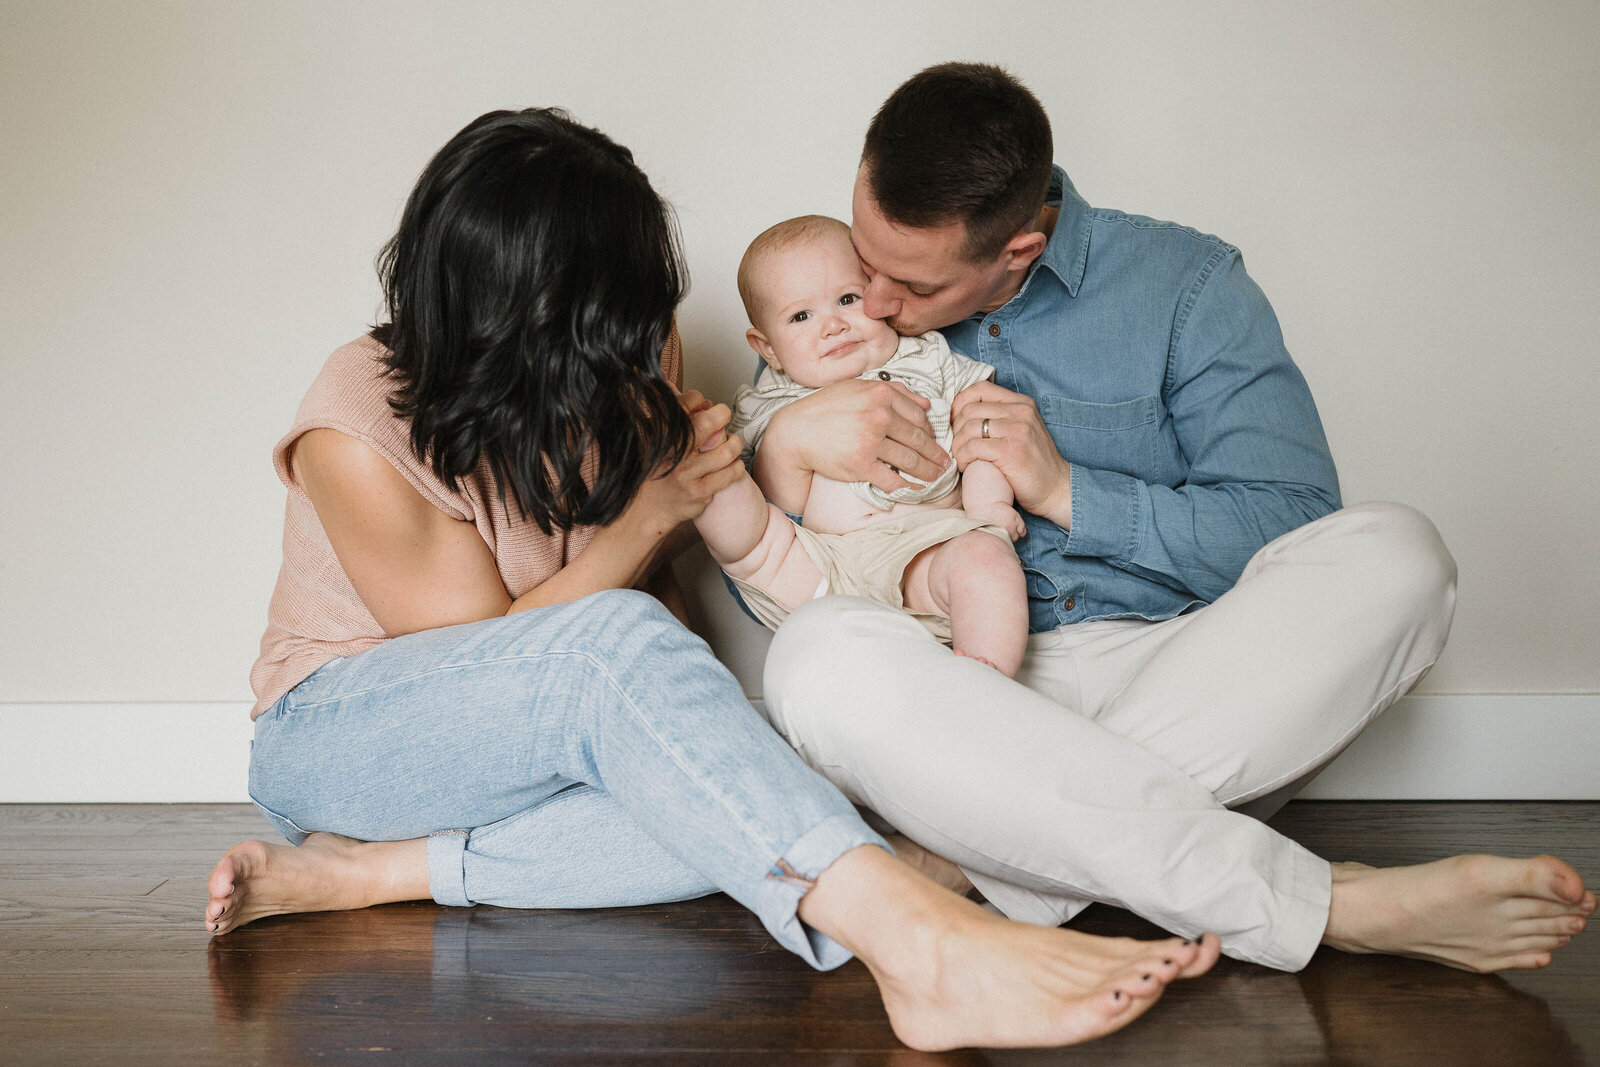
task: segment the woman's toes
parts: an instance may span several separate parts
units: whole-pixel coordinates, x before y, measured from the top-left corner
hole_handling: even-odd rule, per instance
[[[1185,964],[1179,956],[1180,964],[1179,978],[1193,978],[1205,973],[1220,959],[1220,940],[1215,934],[1206,933],[1197,941],[1191,941],[1193,956]]]
[[[1177,977],[1179,970],[1175,960],[1147,959],[1135,962],[1121,973],[1114,982],[1114,988],[1135,996],[1149,996]]]
[[[1097,998],[1097,1004],[1105,1013],[1108,1018],[1125,1011],[1133,1005],[1135,997],[1118,989],[1114,989],[1102,994]]]

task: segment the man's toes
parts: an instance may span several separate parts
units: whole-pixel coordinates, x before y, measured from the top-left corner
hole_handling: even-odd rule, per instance
[[[1586,894],[1581,876],[1569,865],[1554,856],[1542,855],[1533,858],[1532,862],[1539,870],[1548,891],[1562,901],[1578,904],[1591,894]]]
[[[1549,952],[1564,946],[1571,941],[1570,936],[1553,934],[1528,934],[1511,939],[1507,946],[1510,953],[1517,955],[1539,952]]]

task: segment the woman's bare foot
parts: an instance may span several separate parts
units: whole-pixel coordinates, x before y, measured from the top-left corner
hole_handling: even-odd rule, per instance
[[[426,838],[397,842],[363,842],[329,833],[313,833],[297,848],[248,840],[229,850],[212,870],[208,883],[210,898],[205,914],[206,930],[219,935],[265,916],[305,912],[354,909],[389,902],[430,898],[426,860]]]
[[[965,897],[974,890],[973,884],[959,866],[947,859],[922,847],[914,841],[901,835],[889,835],[886,839],[897,857],[940,886]]]
[[[1149,1009],[1173,979],[1202,974],[1215,963],[1221,949],[1216,937],[1208,934],[1199,942],[1175,939],[1148,942],[1098,937],[1067,930],[1004,920],[941,888],[878,848],[862,847],[845,854],[827,869],[801,903],[801,918],[855,952],[873,973],[896,1036],[912,1048],[933,1051],[969,1046],[1034,1047],[1076,1044],[1116,1031]]]
[[[1415,866],[1379,869],[1352,863],[1333,863],[1333,898],[1324,943],[1346,951],[1397,954],[1477,972],[1545,967],[1551,962],[1551,953],[1584,929],[1587,917],[1596,911],[1596,898],[1572,867],[1551,856],[1516,859],[1470,854]]]

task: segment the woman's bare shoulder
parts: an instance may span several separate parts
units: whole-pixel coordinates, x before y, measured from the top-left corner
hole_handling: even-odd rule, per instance
[[[332,511],[354,518],[357,512],[368,528],[389,526],[410,527],[459,522],[432,505],[382,453],[361,439],[332,428],[320,427],[307,430],[295,442],[287,463],[294,479],[311,499],[326,527]]]

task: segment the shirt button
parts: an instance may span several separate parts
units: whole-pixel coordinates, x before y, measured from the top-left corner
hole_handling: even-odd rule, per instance
[[[1075,608],[1075,598],[1069,596],[1064,602],[1063,606],[1065,610],[1070,611]]]
[[[998,337],[1002,332],[1000,324],[991,324],[988,328],[988,332],[991,337]]]
[[[891,381],[892,379],[891,375],[886,371],[879,370],[878,375],[879,379],[886,382]]]

